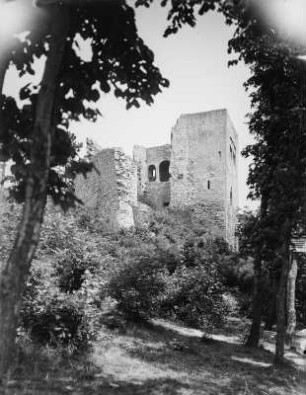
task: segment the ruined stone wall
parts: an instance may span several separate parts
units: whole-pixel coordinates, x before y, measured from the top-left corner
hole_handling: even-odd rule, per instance
[[[93,162],[96,169],[89,173],[86,179],[82,176],[78,176],[75,182],[76,195],[83,201],[86,206],[95,210],[97,216],[108,226],[113,229],[129,227],[134,225],[133,212],[133,206],[137,206],[137,188],[136,167],[133,161],[120,148],[113,148],[111,149],[104,149],[94,156]]]
[[[143,196],[146,187],[147,177],[147,173],[146,152],[146,148],[142,146],[136,145],[133,150],[133,159],[136,165],[137,169],[137,195],[139,196]]]
[[[192,209],[194,218],[196,222],[202,224],[202,231],[209,237],[213,238],[218,237],[226,239],[226,213],[222,204],[218,203],[210,202],[204,202],[200,203],[194,204],[189,207]]]
[[[161,178],[161,171],[160,166],[162,162],[170,162],[171,152],[171,146],[168,144],[162,146],[147,148],[138,146],[134,147],[134,159],[137,164],[138,174],[138,195],[140,199],[142,198],[157,208],[161,208],[170,203],[170,181],[163,181]]]

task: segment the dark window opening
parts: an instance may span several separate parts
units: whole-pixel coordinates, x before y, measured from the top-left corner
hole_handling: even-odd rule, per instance
[[[207,182],[207,189],[209,190],[211,187],[211,183],[209,179]]]
[[[169,180],[170,176],[169,170],[170,162],[171,161],[162,161],[159,166],[160,180],[161,182],[165,182]]]
[[[230,194],[230,205],[232,205],[233,199],[232,189],[231,187]]]
[[[148,169],[148,177],[149,181],[155,181],[156,179],[156,169],[154,165],[150,165]]]

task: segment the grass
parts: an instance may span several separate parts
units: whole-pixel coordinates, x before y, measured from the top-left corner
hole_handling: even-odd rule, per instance
[[[201,332],[188,329],[161,321],[156,321],[150,324],[142,325],[130,324],[124,333],[104,330],[89,355],[71,358],[51,349],[38,349],[29,344],[23,347],[17,367],[11,374],[1,395],[62,395],[66,394],[107,395],[245,395],[253,394],[272,395],[304,395],[306,387],[306,375],[304,371],[293,366],[294,359],[281,369],[273,366],[273,352],[263,349],[252,350],[244,348],[241,344],[246,323],[232,322],[221,332],[212,335],[211,339],[203,341]],[[264,345],[269,348],[270,342],[266,339]]]

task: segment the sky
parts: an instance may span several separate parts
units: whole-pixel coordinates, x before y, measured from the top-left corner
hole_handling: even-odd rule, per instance
[[[234,124],[239,136],[239,146],[240,150],[253,141],[248,132],[246,114],[251,110],[248,95],[243,88],[243,84],[249,76],[249,70],[242,64],[228,68],[227,63],[230,58],[227,52],[227,44],[233,33],[233,28],[226,25],[223,16],[212,12],[199,18],[196,28],[185,27],[175,35],[163,39],[163,33],[167,25],[166,10],[160,6],[158,1],[149,9],[141,7],[136,10],[136,22],[139,34],[155,54],[155,63],[160,69],[164,77],[170,79],[170,87],[155,97],[154,104],[150,106],[144,104],[138,109],[126,110],[124,101],[115,97],[111,94],[103,94],[98,106],[103,116],[95,124],[85,121],[73,125],[72,130],[83,143],[87,136],[97,142],[102,148],[115,147],[122,147],[128,154],[132,155],[133,145],[155,146],[170,143],[171,129],[180,115],[184,113],[202,112],[215,109],[226,108]],[[239,178],[238,183],[240,207],[249,206],[255,208],[254,204],[246,199],[248,192],[246,181],[249,162],[241,156],[238,161]],[[6,78],[6,90],[12,94],[17,94],[19,81],[16,74],[12,70]],[[42,68],[42,64],[37,66],[37,79]]]

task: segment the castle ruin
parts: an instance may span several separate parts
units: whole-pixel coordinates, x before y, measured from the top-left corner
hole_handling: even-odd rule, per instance
[[[168,206],[175,208],[193,207],[198,210],[197,214],[211,219],[214,224],[214,233],[228,241],[230,245],[235,245],[235,231],[238,201],[237,168],[238,144],[238,137],[226,109],[205,112],[181,115],[171,133],[171,144],[156,147],[146,148],[142,146],[134,146],[133,160],[119,148],[103,149],[92,157],[96,170],[91,172],[86,179],[80,175],[76,181],[76,195],[82,199],[85,205],[94,209],[99,217],[107,224],[114,229],[134,226],[140,202],[146,202],[157,209],[162,209]]]

